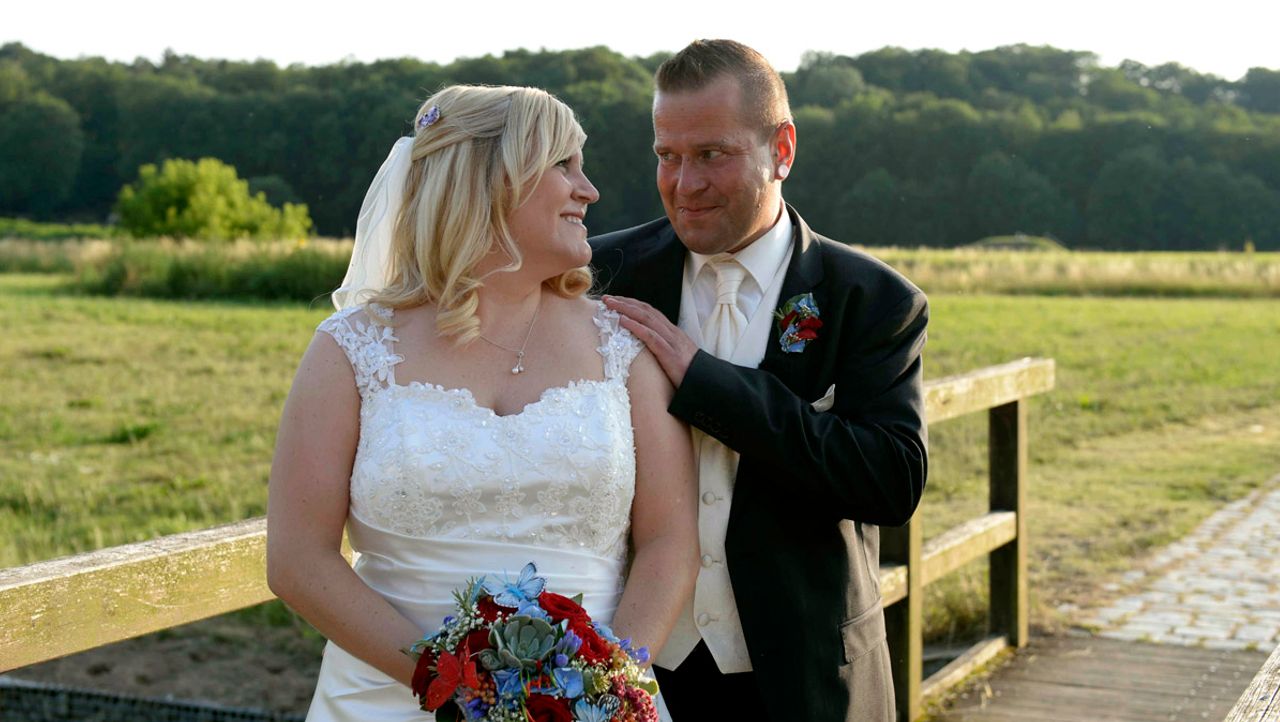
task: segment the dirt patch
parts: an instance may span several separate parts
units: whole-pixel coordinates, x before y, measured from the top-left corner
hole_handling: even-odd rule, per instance
[[[305,714],[313,693],[324,640],[290,627],[272,627],[230,616],[210,619],[16,670],[3,676],[75,688],[157,699],[192,701],[235,707]]]

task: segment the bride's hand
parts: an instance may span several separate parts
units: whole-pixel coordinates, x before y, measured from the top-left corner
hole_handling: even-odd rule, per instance
[[[648,303],[630,298],[606,295],[602,299],[607,307],[619,313],[622,326],[643,342],[659,364],[673,387],[679,388],[698,347],[689,336]]]

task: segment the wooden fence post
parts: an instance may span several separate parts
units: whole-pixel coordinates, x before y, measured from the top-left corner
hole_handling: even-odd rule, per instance
[[[1023,647],[1028,641],[1027,552],[1025,497],[1028,441],[1027,432],[1027,402],[1021,399],[989,409],[989,502],[991,511],[1012,511],[1016,513],[1016,537],[990,554],[989,586],[990,598],[990,623],[993,632],[1005,634],[1011,647]]]
[[[923,667],[923,566],[921,558],[922,539],[920,522],[913,520],[903,528],[881,528],[881,554],[883,560],[906,565],[907,576],[906,597],[885,609],[885,616],[888,644],[892,655],[891,665],[899,722],[910,722],[920,716]]]

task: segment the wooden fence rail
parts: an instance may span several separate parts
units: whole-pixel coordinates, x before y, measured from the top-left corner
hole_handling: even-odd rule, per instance
[[[1027,452],[1027,397],[1053,388],[1053,360],[1027,359],[926,383],[926,415],[930,424],[981,411],[989,411],[990,511],[922,544],[919,521],[897,529],[882,529],[881,591],[884,598],[900,717],[909,721],[919,716],[923,699],[946,689],[1005,646],[1023,646],[1027,636],[1026,551],[1023,505]],[[265,518],[257,519],[1,570],[0,579],[0,672],[6,671],[261,603],[274,598],[265,582]],[[985,554],[990,557],[991,627],[998,632],[926,680],[922,680],[923,589],[929,584]]]
[[[1280,647],[1277,647],[1228,715],[1224,722],[1280,722]]]

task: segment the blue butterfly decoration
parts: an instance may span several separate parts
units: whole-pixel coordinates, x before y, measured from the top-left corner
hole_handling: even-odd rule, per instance
[[[594,705],[582,698],[574,704],[573,715],[575,722],[609,722],[619,706],[617,699],[606,694],[602,704]],[[614,701],[613,705],[607,704],[608,701]]]
[[[513,583],[504,573],[502,581],[486,578],[483,587],[494,599],[497,604],[508,607],[519,609],[525,608],[536,601],[545,588],[546,579],[537,576],[537,569],[533,563],[529,562],[522,570],[517,580]]]

